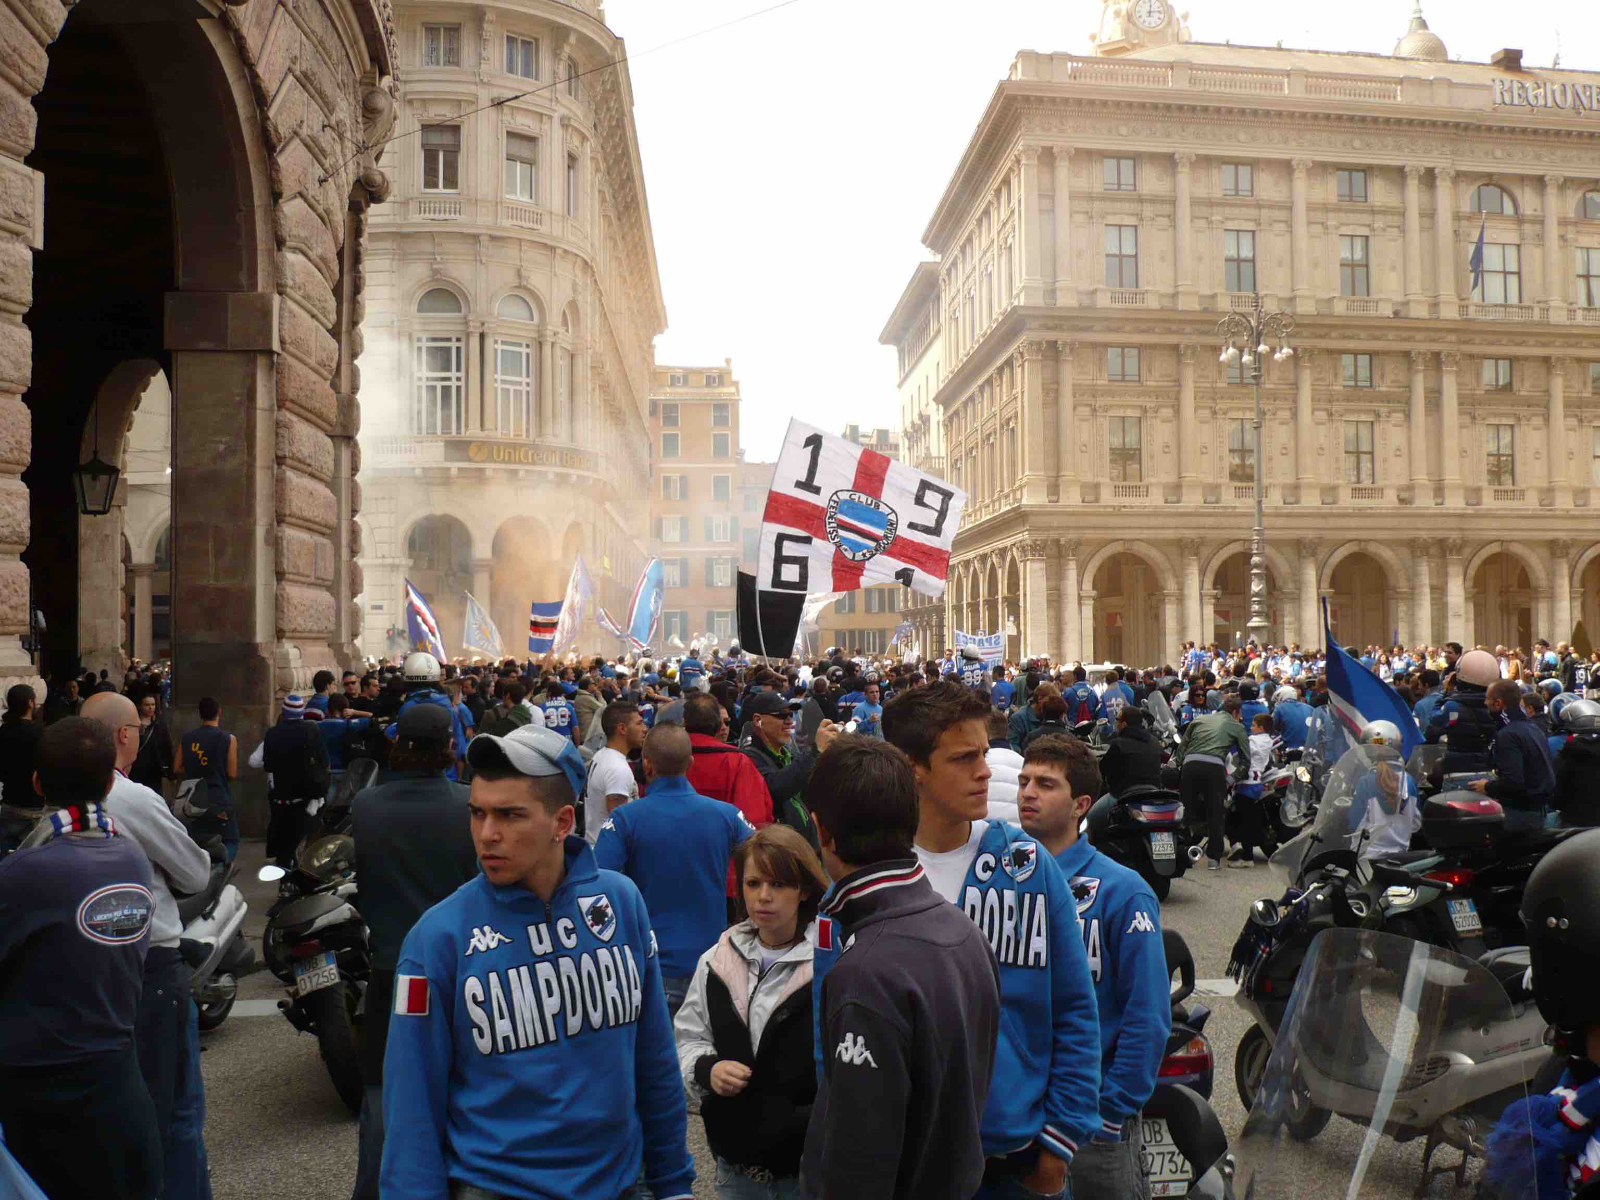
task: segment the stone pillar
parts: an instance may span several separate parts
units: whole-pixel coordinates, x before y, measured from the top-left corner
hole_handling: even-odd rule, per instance
[[[1573,630],[1572,595],[1570,557],[1573,543],[1566,539],[1556,539],[1550,543],[1551,559],[1552,599],[1551,628],[1546,632],[1538,632],[1535,636],[1545,636],[1554,645],[1571,639]]]
[[[491,588],[494,559],[485,557],[471,559],[473,581],[472,595],[485,610],[492,612],[492,601]],[[514,650],[514,646],[507,646],[507,650]]]
[[[1404,267],[1404,280],[1407,316],[1419,318],[1427,316],[1422,277],[1422,243],[1420,201],[1420,178],[1425,167],[1410,163],[1405,168],[1404,200],[1405,204],[1404,229],[1405,248]]]
[[[1048,502],[1048,484],[1043,369],[1044,342],[1028,339],[1015,354],[1015,365],[1022,378],[1021,409],[1022,498],[1024,503],[1042,504]]]
[[[1057,306],[1073,306],[1077,304],[1076,286],[1073,279],[1070,196],[1070,178],[1072,147],[1057,147],[1054,152],[1054,194],[1055,302]]]
[[[1180,610],[1181,598],[1177,592],[1168,590],[1161,593],[1162,609],[1162,629],[1163,649],[1158,662],[1162,664],[1177,664],[1181,658],[1180,649],[1183,639],[1179,631]]]
[[[1074,420],[1074,344],[1069,341],[1057,341],[1057,367],[1056,438],[1058,449],[1058,495],[1060,503],[1075,503],[1079,498],[1073,489],[1077,479],[1075,465],[1077,433]],[[1017,464],[1012,464],[1012,469],[1016,470]]]
[[[1314,434],[1312,370],[1314,352],[1306,349],[1298,349],[1295,354],[1296,384],[1296,416],[1295,420],[1296,474],[1300,490],[1301,505],[1317,503]]]
[[[1315,311],[1315,301],[1312,284],[1308,201],[1309,171],[1313,160],[1295,157],[1292,161],[1292,238],[1291,253],[1294,312],[1310,313]]]
[[[1426,645],[1432,644],[1432,595],[1429,556],[1432,550],[1431,544],[1422,538],[1411,543],[1413,573],[1412,578],[1412,644],[1420,643]]]
[[[1092,590],[1080,592],[1080,616],[1081,634],[1079,652],[1074,660],[1086,663],[1096,661],[1095,642],[1095,605],[1096,593]]]
[[[78,650],[82,670],[97,672],[104,669],[119,684],[127,663],[123,609],[125,589],[122,566],[122,549],[127,481],[119,480],[110,512],[97,516],[78,515]]]
[[[1186,538],[1179,542],[1182,561],[1183,617],[1182,640],[1193,640],[1198,644],[1208,640],[1202,637],[1203,625],[1202,619],[1199,550],[1199,540]]]
[[[1220,595],[1219,589],[1205,589],[1200,592],[1201,607],[1200,625],[1204,634],[1203,641],[1210,641],[1214,638],[1216,626],[1216,602]],[[1233,631],[1244,632],[1240,616],[1248,614],[1229,613],[1230,624],[1229,637],[1231,646]]]
[[[1436,257],[1436,289],[1440,319],[1456,319],[1457,314],[1454,307],[1458,300],[1456,250],[1454,223],[1456,202],[1454,191],[1455,170],[1437,166],[1434,170],[1435,182],[1435,230],[1437,242]]]
[[[537,431],[540,438],[553,438],[556,425],[556,397],[554,364],[556,349],[553,332],[546,330],[540,333],[539,393],[537,399]]]
[[[1544,177],[1543,255],[1544,294],[1551,306],[1562,306],[1561,314],[1551,313],[1551,320],[1565,319],[1566,290],[1566,273],[1562,268],[1559,224],[1563,176],[1547,173]]]
[[[1183,503],[1198,504],[1202,498],[1202,484],[1198,472],[1199,462],[1195,410],[1195,361],[1196,347],[1192,345],[1179,345],[1179,391],[1178,436],[1179,480]]]
[[[1019,201],[1020,215],[1019,226],[1022,260],[1020,267],[1022,274],[1021,304],[1026,305],[1042,305],[1044,297],[1044,276],[1039,175],[1039,148],[1026,145],[1021,151],[1020,192]]]
[[[1022,628],[1022,658],[1049,654],[1051,650],[1048,619],[1047,543],[1043,540],[1029,539],[1020,543],[1019,549],[1023,562],[1024,616],[1025,624]]]
[[[1175,182],[1174,240],[1177,307],[1181,309],[1197,309],[1199,302],[1194,282],[1191,212],[1191,166],[1195,158],[1193,152],[1181,151],[1174,155],[1176,171]]]
[[[1444,492],[1444,503],[1448,506],[1460,506],[1464,501],[1460,472],[1461,451],[1459,437],[1458,380],[1459,352],[1447,351],[1440,354],[1441,385],[1440,390],[1440,425],[1441,481]]]
[[[484,369],[483,346],[484,336],[481,323],[474,321],[469,324],[464,350],[465,362],[464,389],[465,426],[464,431],[469,434],[479,433],[485,429],[484,414]]]
[[[1465,545],[1463,539],[1447,539],[1444,547],[1445,553],[1446,641],[1456,641],[1471,649],[1472,642],[1467,611],[1463,556]]]
[[[1321,646],[1324,636],[1320,610],[1317,564],[1318,542],[1311,539],[1301,539],[1298,544],[1300,627],[1302,645],[1306,648]]]
[[[1409,352],[1409,437],[1410,477],[1412,484],[1414,505],[1431,504],[1433,498],[1428,482],[1426,409],[1425,404],[1425,373],[1428,357],[1426,352],[1414,350]]]
[[[1061,560],[1060,607],[1062,625],[1060,661],[1068,662],[1080,659],[1081,633],[1081,614],[1079,588],[1078,552],[1080,543],[1075,539],[1062,539],[1059,544]]]
[[[1565,416],[1565,387],[1568,359],[1559,355],[1549,359],[1547,435],[1547,458],[1549,483],[1555,494],[1554,503],[1557,509],[1569,507],[1573,501],[1568,485]]]
[[[131,564],[129,569],[132,573],[135,587],[134,612],[133,657],[145,663],[151,662],[153,655],[153,563]]]

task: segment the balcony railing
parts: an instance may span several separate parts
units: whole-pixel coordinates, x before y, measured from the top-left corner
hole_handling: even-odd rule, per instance
[[[418,219],[460,221],[462,213],[462,201],[460,197],[438,197],[424,196],[412,200],[414,214]]]
[[[1145,289],[1106,289],[1108,307],[1146,307],[1149,303],[1149,291]]]
[[[1141,501],[1148,501],[1151,491],[1151,486],[1146,483],[1113,483],[1111,486],[1112,500]]]
[[[1334,307],[1337,315],[1389,316],[1392,311],[1392,302],[1386,299],[1375,297],[1340,296],[1335,298]]]
[[[531,230],[544,230],[547,225],[545,210],[529,204],[506,201],[501,204],[501,219],[503,223]]]
[[[1456,319],[1469,320],[1486,320],[1512,322],[1550,322],[1550,306],[1546,304],[1493,304],[1468,301],[1456,303]]]
[[[1349,485],[1348,490],[1349,499],[1353,502],[1381,502],[1385,497],[1385,487],[1381,485]]]
[[[1491,496],[1493,502],[1498,503],[1521,504],[1526,503],[1527,495],[1527,489],[1522,487],[1492,487]]]

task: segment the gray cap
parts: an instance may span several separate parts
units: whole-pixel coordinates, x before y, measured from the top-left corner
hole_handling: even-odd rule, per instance
[[[396,723],[397,738],[406,740],[448,742],[454,730],[454,713],[440,705],[428,703],[416,703],[399,714]]]
[[[571,738],[539,724],[529,724],[518,727],[504,736],[479,734],[469,743],[466,758],[469,765],[477,769],[502,756],[520,774],[535,777],[566,776],[572,788],[575,801],[583,796],[586,782],[586,770],[581,756]]]

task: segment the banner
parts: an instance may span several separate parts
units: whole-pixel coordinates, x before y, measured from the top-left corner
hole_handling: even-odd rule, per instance
[[[408,578],[405,582],[407,600],[406,608],[409,639],[412,650],[425,651],[432,654],[442,665],[447,659],[436,617],[425,599]]]
[[[737,575],[737,622],[739,642],[745,653],[765,657],[782,658],[793,652],[806,598],[794,593],[756,590],[756,576],[740,570]]]
[[[530,609],[528,648],[530,655],[552,654],[563,607],[562,602],[532,602]]]
[[[498,660],[504,658],[504,648],[499,632],[489,614],[471,593],[467,591],[462,644],[463,652],[476,652],[489,658]]]
[[[817,590],[852,591],[878,583],[900,583],[934,599],[944,593],[951,546],[967,501],[964,491],[909,466],[798,421],[790,421],[763,516],[757,576],[760,589],[804,593]]]
[[[603,606],[598,606],[596,620],[603,631],[620,640],[627,640],[627,635],[620,625],[608,612]]]
[[[841,592],[828,592],[806,596],[801,612],[801,625],[805,632],[818,632],[820,624],[819,619],[822,611],[845,594]]]
[[[982,661],[991,666],[1002,664],[1004,660],[1005,634],[975,635],[955,630],[953,644],[957,652],[969,644],[975,646],[979,651]]]
[[[641,653],[648,649],[657,633],[662,611],[664,575],[663,565],[659,559],[653,557],[646,565],[634,590],[630,606],[626,636],[634,651]]]
[[[1343,650],[1335,641],[1329,618],[1328,602],[1324,598],[1323,607],[1327,652],[1325,669],[1330,705],[1354,742],[1365,724],[1378,720],[1391,721],[1399,728],[1402,739],[1401,755],[1405,760],[1423,741],[1411,708],[1392,687]]]
[[[580,553],[575,560],[561,607],[560,617],[553,638],[553,652],[557,655],[564,655],[572,648],[595,599],[595,587]]]
[[[903,646],[909,642],[912,637],[914,630],[912,622],[906,621],[898,624],[895,628],[892,641]]]

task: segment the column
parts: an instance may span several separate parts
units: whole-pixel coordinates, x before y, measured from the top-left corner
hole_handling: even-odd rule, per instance
[[[1319,545],[1317,541],[1310,539],[1301,539],[1298,544],[1300,623],[1301,644],[1306,649],[1321,646],[1324,636],[1319,603],[1317,560]]]
[[[1080,497],[1075,488],[1076,479],[1075,460],[1077,435],[1074,424],[1074,344],[1069,341],[1057,341],[1057,373],[1056,438],[1058,448],[1058,494],[1060,503],[1076,503]]]
[[[1198,473],[1199,462],[1195,412],[1195,362],[1196,346],[1183,344],[1179,349],[1179,391],[1178,436],[1179,478],[1183,503],[1199,504],[1202,498],[1202,483]]]
[[[1470,648],[1471,644],[1466,603],[1463,554],[1465,542],[1461,539],[1450,539],[1445,542],[1445,548],[1446,641],[1457,641]]]
[[[1570,560],[1572,544],[1568,539],[1557,539],[1550,543],[1552,562],[1552,603],[1551,626],[1548,632],[1540,632],[1535,636],[1545,636],[1554,644],[1570,640],[1573,632],[1572,597]]]
[[[1407,315],[1420,318],[1427,315],[1422,279],[1422,264],[1420,198],[1420,178],[1424,169],[1421,165],[1412,164],[1405,167],[1405,220],[1404,231],[1405,243],[1404,276]]]
[[[1454,191],[1455,170],[1437,166],[1434,170],[1435,182],[1435,230],[1437,242],[1436,259],[1436,289],[1439,311],[1436,315],[1441,319],[1455,319],[1457,315],[1454,306],[1458,300],[1457,283],[1457,255],[1454,230],[1454,220],[1456,203]]]
[[[1298,158],[1292,160],[1292,241],[1291,252],[1294,311],[1304,313],[1316,311],[1312,286],[1308,205],[1308,174],[1312,163],[1310,159]]]
[[[481,325],[470,323],[464,347],[464,395],[465,420],[464,431],[470,434],[482,431],[483,360],[482,353],[483,334]]]
[[[1547,459],[1550,485],[1555,494],[1554,503],[1557,509],[1571,506],[1571,494],[1568,486],[1565,417],[1565,387],[1568,358],[1556,356],[1549,360]]]
[[[1220,595],[1219,589],[1205,589],[1200,593],[1201,607],[1200,625],[1204,634],[1203,641],[1214,640],[1216,628],[1216,602]],[[1235,630],[1244,636],[1244,622],[1248,617],[1248,610],[1241,612],[1229,612],[1229,628],[1227,637],[1231,646]]]
[[[1411,592],[1404,588],[1394,588],[1389,591],[1394,601],[1394,622],[1391,632],[1398,630],[1400,642],[1408,646],[1414,644],[1412,617]]]
[[[1562,176],[1555,174],[1544,175],[1543,250],[1544,295],[1552,307],[1560,305],[1562,309],[1559,315],[1552,311],[1551,320],[1563,320],[1565,316],[1566,293],[1565,276],[1562,265],[1559,228]]]
[[[1047,503],[1048,475],[1046,468],[1047,439],[1044,417],[1043,357],[1044,342],[1028,339],[1015,354],[1015,365],[1022,375],[1021,415],[1022,497],[1024,503]]]
[[[152,662],[153,642],[153,610],[152,585],[153,563],[130,564],[135,586],[133,657],[145,663]]]
[[[1181,659],[1180,647],[1183,640],[1179,632],[1180,607],[1181,599],[1178,593],[1173,591],[1163,591],[1161,595],[1162,605],[1162,628],[1163,648],[1159,662],[1163,664],[1177,664]]]
[[[1182,639],[1202,643],[1208,639],[1202,637],[1202,619],[1199,554],[1199,543],[1197,539],[1185,538],[1179,542],[1182,561],[1183,619]]]
[[[1072,147],[1058,147],[1054,152],[1054,192],[1055,302],[1057,306],[1077,305],[1076,287],[1073,279],[1070,198],[1070,178]]]
[[[1412,566],[1412,643],[1433,644],[1432,620],[1432,598],[1429,556],[1432,550],[1431,544],[1422,538],[1411,542]]]
[[[1019,550],[1023,560],[1024,616],[1025,623],[1020,630],[1022,637],[1022,658],[1048,654],[1050,650],[1048,611],[1047,543],[1040,539],[1029,539],[1020,543]]]
[[[1079,577],[1077,556],[1080,544],[1076,539],[1063,539],[1058,543],[1061,560],[1060,609],[1062,621],[1060,661],[1068,662],[1080,659],[1081,631],[1081,603],[1079,593]]]
[[[1441,386],[1440,410],[1441,480],[1444,492],[1444,503],[1448,506],[1460,506],[1464,500],[1460,475],[1459,415],[1457,385],[1458,379],[1459,353],[1452,351],[1440,353]]]
[[[1427,363],[1427,352],[1414,350],[1409,353],[1410,369],[1409,443],[1410,469],[1414,505],[1431,504],[1433,498],[1428,482],[1426,410],[1425,405],[1425,371]]]
[[[1314,352],[1306,349],[1297,349],[1295,354],[1297,394],[1296,399],[1295,437],[1296,445],[1296,473],[1300,491],[1300,504],[1317,503],[1314,434],[1312,369]]]
[[[472,595],[486,611],[492,611],[491,581],[494,564],[493,558],[476,558],[471,561],[473,580]]]
[[[1187,151],[1174,154],[1176,168],[1175,187],[1174,238],[1177,307],[1181,309],[1197,309],[1199,303],[1194,284],[1191,213],[1191,167],[1196,155]]]
[[[1042,305],[1044,296],[1044,276],[1040,202],[1039,171],[1040,150],[1036,147],[1028,146],[1021,150],[1021,161],[1019,206],[1020,210],[1019,232],[1022,245],[1022,286],[1021,303],[1025,305]]]
[[[540,356],[539,373],[539,393],[537,407],[537,428],[539,438],[551,438],[555,427],[556,398],[554,378],[555,345],[552,332],[546,330],[541,333],[538,344]]]
[[[1081,635],[1079,651],[1074,660],[1086,663],[1096,661],[1095,644],[1095,603],[1096,593],[1092,590],[1080,593],[1080,615]]]

